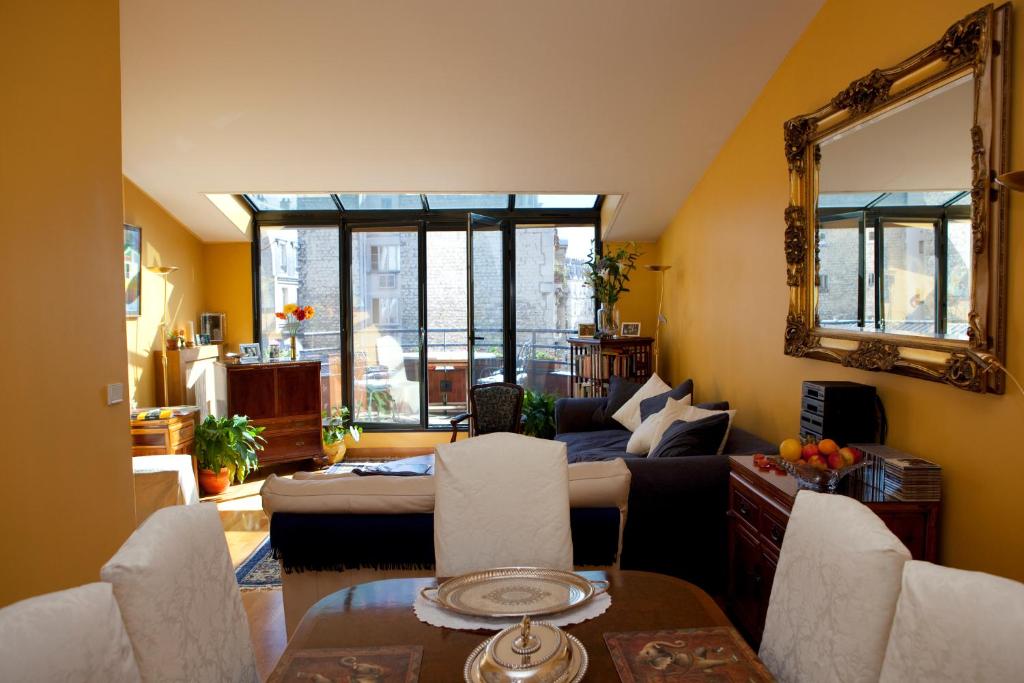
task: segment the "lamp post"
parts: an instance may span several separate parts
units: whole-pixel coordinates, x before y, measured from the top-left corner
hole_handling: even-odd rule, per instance
[[[660,330],[662,325],[668,322],[666,317],[663,314],[663,303],[665,271],[669,270],[673,266],[658,264],[650,264],[644,266],[647,270],[657,273],[660,279],[659,286],[658,311],[654,347],[654,373],[657,374],[659,368],[660,352]]]
[[[179,269],[177,266],[167,266],[151,265],[146,267],[148,271],[156,274],[163,279],[163,307],[164,309],[160,325],[160,335],[162,347],[162,384],[163,388],[162,405],[166,406],[168,399],[168,383],[167,372],[168,362],[167,357],[166,338],[167,320],[169,313],[169,305],[167,294],[168,276]]]

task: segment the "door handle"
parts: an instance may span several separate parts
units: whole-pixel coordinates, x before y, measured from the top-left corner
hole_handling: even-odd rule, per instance
[[[473,341],[482,341],[486,340],[486,338],[481,336],[475,335],[471,335],[470,339]]]

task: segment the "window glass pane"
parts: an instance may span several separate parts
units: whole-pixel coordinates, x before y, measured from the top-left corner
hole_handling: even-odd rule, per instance
[[[558,227],[549,225],[519,225],[515,231],[516,275],[516,382],[529,389],[561,396],[569,396],[569,348],[565,337],[576,335],[579,323],[594,323],[594,304],[591,290],[585,286],[583,265],[594,245],[595,226]]]
[[[972,199],[970,193],[968,193],[953,203],[952,205],[957,206],[972,206]]]
[[[503,234],[498,227],[474,223],[472,242],[473,258],[473,315],[474,329],[473,364],[470,370],[470,384],[504,382],[504,318],[503,273]]]
[[[882,207],[907,206],[941,206],[963,191],[964,190],[953,190],[949,191],[917,192],[892,192],[876,205]]]
[[[326,194],[247,194],[246,196],[259,211],[292,211],[315,210],[338,210],[330,195]]]
[[[314,317],[301,323],[296,339],[300,358],[304,360],[320,360],[322,403],[324,410],[342,406],[341,377],[341,314],[339,284],[339,236],[337,227],[261,227],[260,232],[260,341],[264,357],[271,360],[290,358],[290,335],[285,322],[274,315],[288,303],[315,308]]]
[[[516,209],[527,208],[593,208],[597,199],[597,194],[516,194],[515,205]]]
[[[429,416],[429,424],[448,426],[450,417],[466,411],[468,382],[467,375],[468,356],[466,328],[467,286],[466,231],[427,232],[427,369]]]
[[[823,193],[819,195],[818,202],[818,206],[824,208],[862,208],[869,204],[880,196],[882,192],[868,192],[864,193]]]
[[[471,209],[494,208],[507,208],[509,196],[505,194],[426,194],[429,208],[434,209]]]
[[[354,230],[352,236],[352,264],[353,386],[353,417],[356,422],[420,424],[418,244],[416,228],[402,230],[372,231]]]
[[[419,194],[403,193],[350,193],[337,195],[346,210],[376,210],[405,209],[422,210],[422,203]]]
[[[860,218],[845,218],[821,222],[818,237],[820,260],[818,291],[818,314],[821,326],[848,329],[860,329],[859,309],[860,265]]]
[[[890,332],[931,336],[935,334],[936,286],[935,228],[933,222],[888,220],[883,222],[883,290],[882,295],[883,317],[883,330]]]
[[[971,238],[972,240],[971,224],[969,220],[949,220],[948,225],[947,264],[947,338],[967,339],[968,317],[970,306],[972,260]]]

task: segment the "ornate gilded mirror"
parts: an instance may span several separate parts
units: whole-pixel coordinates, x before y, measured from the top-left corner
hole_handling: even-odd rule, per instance
[[[790,203],[786,210],[785,250],[790,297],[784,349],[787,355],[827,360],[862,369],[893,372],[943,382],[974,392],[1004,392],[1004,375],[999,369],[1005,353],[1008,191],[992,181],[1007,168],[1011,5],[996,7],[988,5],[952,25],[937,42],[891,68],[875,70],[854,82],[818,110],[785,122],[785,149],[790,175]]]

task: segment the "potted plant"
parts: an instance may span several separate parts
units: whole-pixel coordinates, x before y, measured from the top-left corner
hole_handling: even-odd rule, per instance
[[[585,278],[587,283],[592,289],[596,300],[599,305],[598,316],[598,331],[602,337],[617,335],[619,323],[616,305],[622,293],[629,291],[626,285],[629,281],[631,272],[636,269],[636,261],[642,254],[637,248],[635,242],[629,242],[599,257],[592,251],[585,265]]]
[[[524,394],[523,405],[523,413],[524,419],[523,431],[525,435],[548,439],[554,438],[555,432],[555,426],[554,415],[556,396],[527,389]]]
[[[199,483],[205,493],[215,495],[223,492],[233,480],[243,484],[246,476],[258,467],[257,451],[262,450],[265,440],[259,435],[265,428],[254,426],[246,416],[220,417],[209,415],[197,428],[195,434],[195,456],[197,460]]]
[[[358,443],[363,429],[352,424],[350,411],[345,405],[323,414],[323,448],[329,464],[333,464],[343,461],[347,448],[345,441],[346,437],[350,435]]]

